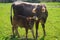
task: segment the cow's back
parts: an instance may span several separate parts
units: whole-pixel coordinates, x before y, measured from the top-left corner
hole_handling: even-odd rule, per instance
[[[34,14],[33,15],[32,11],[35,7],[37,5],[33,3],[23,2],[15,2],[13,3],[14,7],[13,5],[14,12],[16,15],[20,15],[27,16],[33,16]]]

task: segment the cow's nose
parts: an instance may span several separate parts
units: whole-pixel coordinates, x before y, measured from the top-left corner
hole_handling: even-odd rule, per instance
[[[42,12],[45,12],[45,7],[42,7]]]

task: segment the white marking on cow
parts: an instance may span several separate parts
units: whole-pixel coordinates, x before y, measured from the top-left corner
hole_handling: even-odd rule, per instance
[[[45,12],[45,7],[43,5],[42,10],[42,12]]]
[[[14,2],[15,5],[17,5],[21,4],[21,1],[18,1]]]
[[[31,11],[34,13],[36,13],[36,8],[35,8]]]
[[[18,5],[22,3],[34,5],[40,5],[40,3],[31,3],[27,2],[17,1],[12,4]]]
[[[33,8],[32,12],[35,13],[36,13],[36,10],[37,6],[36,4],[35,8]]]

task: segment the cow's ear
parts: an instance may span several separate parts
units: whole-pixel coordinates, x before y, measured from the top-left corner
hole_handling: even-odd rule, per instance
[[[32,13],[36,13],[36,8],[33,8]]]

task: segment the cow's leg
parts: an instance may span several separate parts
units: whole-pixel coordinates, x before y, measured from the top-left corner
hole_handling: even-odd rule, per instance
[[[34,31],[32,27],[31,31],[34,38],[35,38],[34,33]]]
[[[46,35],[45,28],[45,24],[42,24],[42,25],[44,36]]]
[[[41,20],[41,24],[43,29],[44,37],[46,35],[45,28],[45,24],[46,20]]]
[[[37,21],[36,24],[36,40],[38,36],[38,31],[39,21]]]
[[[28,30],[29,29],[25,29],[26,31],[26,40],[27,40]]]

